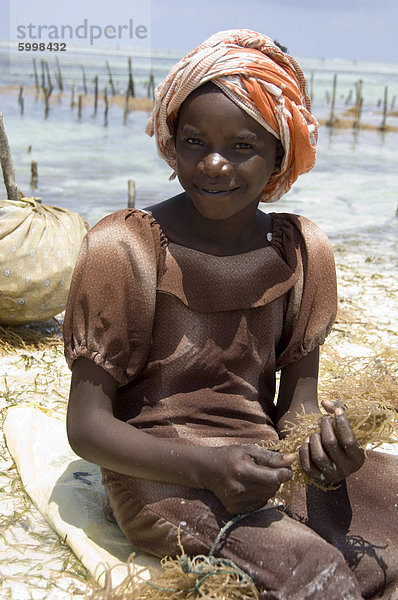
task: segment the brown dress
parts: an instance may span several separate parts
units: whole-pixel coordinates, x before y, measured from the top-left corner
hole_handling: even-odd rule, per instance
[[[327,237],[309,220],[289,214],[273,214],[272,242],[264,248],[233,256],[213,256],[169,242],[151,214],[140,210],[123,210],[106,217],[91,230],[83,243],[72,281],[64,327],[65,349],[69,366],[79,356],[86,356],[109,372],[119,383],[115,416],[154,436],[174,439],[182,444],[215,446],[278,439],[273,423],[276,371],[322,344],[332,325],[336,309],[336,284],[333,256]],[[295,520],[278,509],[256,513],[236,524],[219,546],[216,554],[232,559],[255,578],[267,599],[348,599],[378,597],[393,598],[393,582],[397,572],[397,536],[392,536],[391,525],[397,490],[389,491],[377,506],[379,521],[369,537],[369,508],[374,496],[360,498],[365,486],[360,484],[370,468],[375,476],[383,468],[391,482],[392,460],[380,454],[338,491],[297,497],[294,504]],[[222,525],[231,517],[212,493],[174,485],[137,479],[103,469],[103,480],[115,517],[126,536],[136,547],[158,556],[178,554],[177,527],[181,527],[181,540],[187,554],[208,553]],[[379,495],[380,487],[370,485],[371,493]],[[361,518],[352,517],[353,504]],[[385,596],[373,596],[380,590]]]

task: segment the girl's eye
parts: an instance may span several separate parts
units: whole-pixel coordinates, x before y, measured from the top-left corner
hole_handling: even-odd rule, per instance
[[[198,138],[190,137],[188,139],[187,137],[185,141],[189,144],[193,145],[197,145],[201,144],[201,142]]]
[[[235,148],[238,149],[252,149],[253,146],[250,144],[242,142],[238,142],[240,143],[235,144]]]

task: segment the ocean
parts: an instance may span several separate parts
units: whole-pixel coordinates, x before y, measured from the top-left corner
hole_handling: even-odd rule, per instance
[[[145,111],[132,111],[124,124],[122,106],[109,105],[108,126],[104,126],[103,105],[94,116],[92,98],[78,119],[76,106],[72,111],[70,105],[71,86],[74,81],[77,96],[83,89],[82,70],[84,66],[89,93],[93,93],[93,77],[98,74],[100,91],[109,83],[105,62],[109,61],[116,90],[123,93],[127,85],[127,51],[70,52],[58,54],[66,90],[62,97],[58,94],[54,77],[55,57],[49,64],[54,86],[48,118],[44,118],[44,104],[28,86],[34,86],[32,55],[17,52],[9,70],[7,47],[0,45],[0,105],[13,157],[18,185],[25,195],[40,196],[45,204],[63,206],[81,213],[91,226],[106,214],[127,206],[127,180],[134,179],[137,191],[136,206],[141,208],[167,198],[181,191],[178,181],[169,181],[170,168],[157,156],[154,141],[143,133],[148,116]],[[315,221],[329,236],[334,244],[354,245],[367,244],[370,252],[383,256],[383,268],[398,272],[398,216],[398,171],[397,167],[398,131],[384,132],[376,129],[382,122],[381,108],[384,86],[388,85],[388,106],[392,113],[387,119],[387,125],[398,126],[398,65],[391,63],[352,62],[339,59],[299,59],[308,79],[313,102],[313,111],[319,119],[329,118],[333,76],[337,74],[336,115],[340,115],[353,106],[358,80],[362,81],[363,104],[361,121],[376,128],[359,130],[320,127],[316,166],[311,172],[299,178],[289,193],[277,203],[261,207],[267,211],[299,213]],[[183,53],[159,52],[149,56],[131,53],[136,96],[146,98],[150,69],[158,84]],[[30,166],[33,159],[38,162],[38,189],[30,190]],[[18,103],[19,89],[11,86],[24,86],[24,111],[22,115]],[[5,196],[4,186],[0,186],[0,193]],[[40,55],[37,60],[40,78]]]

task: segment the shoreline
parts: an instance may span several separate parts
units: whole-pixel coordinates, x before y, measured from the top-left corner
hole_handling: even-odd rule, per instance
[[[339,245],[335,249],[339,291],[339,312],[333,328],[321,352],[320,386],[322,394],[324,385],[340,372],[352,369],[359,373],[371,363],[388,367],[390,373],[397,373],[398,331],[396,324],[398,309],[398,284],[396,278],[384,270],[375,276],[374,270],[366,259],[366,252]],[[2,438],[0,450],[0,485],[3,489],[1,507],[4,535],[0,545],[8,563],[1,568],[3,579],[1,589],[5,597],[15,600],[25,597],[46,598],[53,600],[67,600],[77,594],[84,596],[90,592],[94,583],[85,569],[71,551],[50,528],[24,493],[11,458]],[[0,411],[3,418],[8,405],[34,403],[65,414],[69,386],[70,374],[63,357],[60,330],[54,320],[30,327],[44,335],[42,343],[35,348],[28,340],[15,349],[2,343],[0,347],[0,369],[7,374],[0,381],[4,391],[0,403]],[[358,265],[349,264],[350,255],[354,254]]]

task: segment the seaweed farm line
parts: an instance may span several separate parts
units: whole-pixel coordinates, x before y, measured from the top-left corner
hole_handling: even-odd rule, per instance
[[[182,56],[182,52],[160,51],[149,54],[123,51],[109,53],[109,50],[92,52],[75,49],[49,60],[43,60],[43,52],[19,53],[15,48],[9,51],[8,46],[0,42],[0,67],[4,77],[3,84],[21,87],[34,86],[38,89],[66,91],[85,96],[89,93],[95,96],[95,87],[102,94],[106,87],[108,95],[125,95],[128,91],[132,96],[141,97],[153,96],[153,87],[163,80],[171,66]],[[394,114],[398,92],[398,72],[397,65],[390,63],[357,62],[339,59],[300,59],[308,82],[308,92],[314,104],[315,113],[321,118],[327,117],[334,95],[336,111],[341,113],[350,106],[358,104],[358,100],[363,99],[361,110],[366,114],[383,108],[385,86],[388,86],[387,111]],[[338,80],[334,90],[334,78]]]

